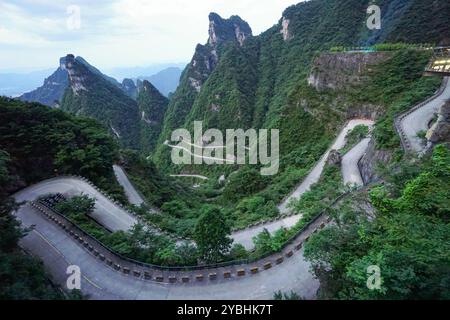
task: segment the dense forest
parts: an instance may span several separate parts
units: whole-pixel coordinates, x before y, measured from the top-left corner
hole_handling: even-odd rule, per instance
[[[448,144],[440,144],[422,158],[405,154],[394,126],[395,117],[433,94],[441,84],[442,78],[422,74],[433,52],[416,45],[421,43],[446,44],[450,31],[450,3],[446,1],[406,0],[375,0],[382,10],[385,28],[369,33],[365,27],[367,3],[359,0],[312,0],[287,8],[278,24],[254,37],[249,25],[236,15],[226,20],[215,14],[210,15],[210,37],[207,44],[197,46],[192,61],[184,71],[178,88],[169,100],[147,81],[143,82],[135,101],[102,76],[82,63],[72,61],[70,83],[61,102],[61,110],[0,96],[0,299],[43,299],[80,298],[78,291],[68,296],[54,289],[41,263],[20,250],[17,242],[31,230],[23,230],[11,213],[17,206],[9,196],[22,188],[58,175],[82,175],[142,218],[130,231],[111,232],[87,216],[94,208],[95,200],[83,195],[56,204],[56,210],[117,253],[139,261],[166,266],[183,266],[261,257],[279,251],[289,239],[321,213],[329,214],[335,222],[310,238],[304,252],[321,284],[317,297],[325,299],[450,299],[450,228],[450,153]],[[216,166],[173,165],[170,159],[170,149],[164,144],[174,129],[185,127],[191,131],[193,122],[202,120],[205,129],[250,128],[280,129],[280,172],[273,176],[261,176],[258,166],[242,165]],[[291,202],[290,211],[302,216],[294,227],[270,233],[266,230],[253,238],[254,250],[250,251],[231,240],[232,231],[280,217],[278,205],[307,175],[328,148],[346,121],[354,116],[376,118],[374,129],[359,125],[349,133],[340,155],[344,155],[362,139],[370,136],[375,150],[387,154],[386,160],[374,169],[378,178],[359,190],[343,185],[340,164],[327,162],[319,181],[299,199]],[[309,81],[323,61],[348,54],[345,48],[376,44],[382,59],[366,67],[356,80],[339,87],[320,88]],[[113,172],[113,164],[119,164],[146,202],[139,207],[130,205]],[[367,268],[370,264],[382,268],[382,290],[367,290]],[[207,179],[169,177],[182,173],[204,175]],[[330,70],[339,78],[341,70]],[[279,291],[275,297],[289,298]],[[344,194],[343,201],[333,201]],[[168,233],[158,233],[154,227]]]

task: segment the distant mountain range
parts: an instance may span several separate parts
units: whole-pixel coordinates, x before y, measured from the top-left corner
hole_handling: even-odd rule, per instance
[[[37,101],[49,105],[54,105],[53,99],[60,95],[52,96],[52,90],[46,93],[38,92],[34,92],[36,88],[44,85],[48,90],[55,77],[51,77],[53,69],[47,69],[29,72],[14,72],[0,73],[0,95],[12,97],[18,97],[23,95],[27,101]],[[181,74],[185,64],[180,63],[178,64],[156,64],[148,67],[120,68],[107,70],[105,77],[113,83],[119,84],[125,80],[133,79],[134,85],[137,86],[137,80],[147,80],[151,83],[166,97],[177,88]],[[39,101],[38,96],[42,94],[48,96]],[[97,72],[103,74],[97,69],[89,65]],[[130,82],[126,80],[128,88]],[[132,93],[136,99],[136,93]],[[84,60],[80,57],[77,58]]]

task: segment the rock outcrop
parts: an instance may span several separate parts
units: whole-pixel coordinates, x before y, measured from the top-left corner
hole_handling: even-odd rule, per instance
[[[378,52],[366,53],[354,52],[356,53],[347,52],[345,53],[323,53],[314,61],[311,73],[308,79],[308,83],[319,91],[327,89],[337,90],[341,90],[355,84],[364,81],[367,74],[371,70],[371,66],[379,63],[389,58],[391,54],[388,52]]]
[[[131,79],[125,78],[127,79],[124,79],[121,85],[123,91],[130,97],[134,99],[136,99],[138,94],[138,88],[134,81]]]
[[[109,129],[111,134],[116,137],[124,147],[134,149],[140,149],[141,138],[139,109],[135,100],[131,98],[115,83],[106,77],[96,69],[89,65],[83,60],[76,58],[72,55],[67,55],[65,59],[65,63],[64,67],[68,74],[69,84],[61,103],[61,109],[74,114],[90,117],[95,119]]]
[[[34,102],[38,102],[45,105],[52,107],[56,107],[61,100],[69,83],[67,71],[65,69],[66,57],[60,58],[60,63],[58,69],[54,73],[44,80],[44,84],[40,87],[30,92],[23,94],[19,99],[23,101]]]
[[[342,156],[340,152],[336,150],[331,150],[327,159],[327,164],[330,165],[340,166],[342,161]]]
[[[281,23],[282,28],[280,32],[282,34],[284,41],[286,41],[290,40],[293,36],[290,31],[289,28],[290,20],[284,17],[283,16]]]
[[[361,159],[358,164],[359,169],[364,183],[366,185],[369,183],[377,181],[379,179],[379,175],[377,171],[378,166],[388,164],[391,160],[393,155],[391,151],[379,150],[376,147],[375,141],[372,138],[365,154]]]
[[[426,137],[429,142],[429,144],[434,145],[438,143],[446,142],[450,142],[450,101],[448,101],[440,108],[437,121],[435,122],[427,133]]]
[[[60,58],[59,66],[57,70],[45,80],[43,85],[35,90],[24,94],[18,99],[29,102],[37,102],[52,107],[59,107],[63,97],[70,83],[72,83],[72,88],[76,92],[87,89],[82,85],[83,79],[78,75],[73,73],[69,75],[68,68],[76,62],[83,65],[92,73],[101,77],[113,85],[120,89],[130,97],[136,100],[137,94],[137,89],[131,79],[125,79],[122,84],[115,79],[104,74],[81,57],[80,56],[76,57],[72,54],[68,54],[67,56]]]
[[[247,38],[253,34],[249,24],[237,16],[232,16],[228,19],[224,19],[215,13],[210,13],[209,18],[209,28],[208,32],[209,36],[207,44],[205,45],[198,44],[195,51],[194,56],[189,66],[189,75],[188,80],[193,88],[199,93],[203,84],[216,67],[219,60],[220,50],[221,46],[228,42],[235,42],[242,46]]]

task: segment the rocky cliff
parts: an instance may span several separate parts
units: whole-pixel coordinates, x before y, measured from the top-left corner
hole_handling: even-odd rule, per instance
[[[163,121],[169,100],[164,96],[148,81],[144,80],[142,83],[137,99],[141,118],[141,134],[142,138],[141,147],[142,152],[149,153],[153,151],[155,147],[162,128]]]
[[[358,52],[352,53],[347,52],[343,53],[324,53],[315,59],[313,63],[311,72],[308,78],[308,84],[316,88],[316,90],[321,91],[327,89],[338,90],[342,90],[352,85],[361,83],[367,78],[367,74],[371,71],[372,66],[388,59],[392,55],[388,52],[378,52],[364,53]]]
[[[60,100],[61,100],[68,85],[68,74],[65,68],[65,57],[60,59],[60,63],[58,69],[54,73],[44,80],[44,84],[40,87],[33,91],[23,94],[19,99],[23,101],[34,102],[38,102],[47,106],[54,107],[58,105]]]
[[[448,102],[442,106],[439,111],[438,117],[436,121],[427,133],[426,137],[427,137],[430,147],[438,143],[446,142],[450,142],[450,101],[446,101]]]
[[[87,66],[85,62],[75,58],[73,55],[66,55],[64,67],[68,74],[69,84],[61,104],[61,108],[65,111],[75,114],[90,117],[95,119],[109,129],[110,133],[117,138],[124,147],[136,149],[140,149],[140,119],[139,110],[136,101],[127,96],[117,85],[92,68]]]
[[[124,79],[124,83],[120,83],[115,79],[104,74],[99,70],[90,64],[83,58],[79,56],[77,57],[69,53],[66,57],[62,57],[60,60],[59,66],[55,72],[47,78],[45,80],[43,85],[35,90],[22,95],[19,99],[23,101],[36,102],[52,107],[58,107],[63,97],[65,92],[69,85],[69,75],[66,69],[67,59],[78,62],[83,65],[92,73],[104,79],[121,90],[131,98],[136,99],[137,95],[137,89],[132,80],[130,79]]]
[[[379,178],[378,167],[381,165],[386,165],[391,161],[392,157],[392,151],[381,150],[377,149],[375,141],[372,138],[365,155],[361,159],[358,164],[364,184],[366,184],[377,181]]]

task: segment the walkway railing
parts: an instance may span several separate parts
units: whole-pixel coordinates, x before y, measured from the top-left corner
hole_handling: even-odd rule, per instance
[[[411,151],[411,145],[408,139],[406,134],[403,129],[401,122],[408,116],[419,109],[440,96],[444,91],[448,83],[449,79],[448,77],[445,77],[440,87],[437,92],[433,95],[407,111],[396,116],[394,123],[395,128],[400,138],[402,147],[407,153]]]

